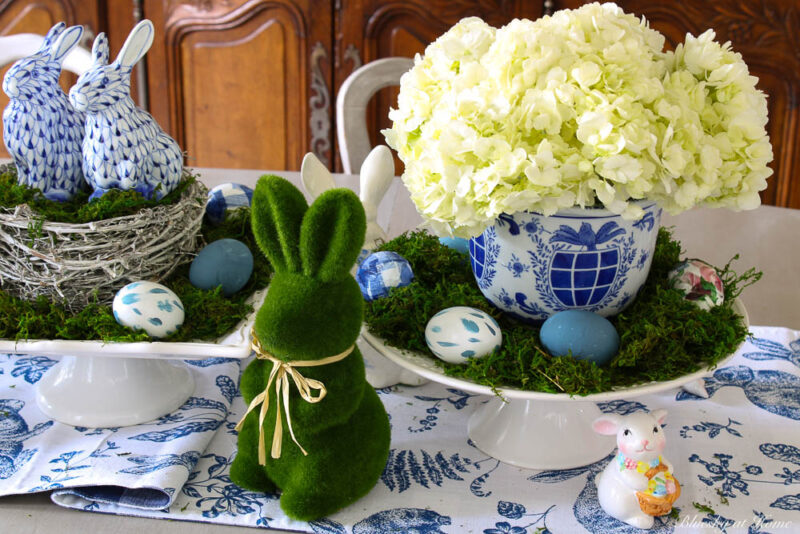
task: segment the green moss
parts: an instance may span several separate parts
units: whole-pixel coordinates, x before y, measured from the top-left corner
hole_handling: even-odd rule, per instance
[[[32,239],[40,235],[42,222],[46,221],[80,224],[116,217],[131,215],[142,209],[162,205],[169,205],[177,202],[185,190],[196,181],[196,177],[185,171],[183,179],[175,189],[159,200],[147,200],[140,193],[133,191],[112,190],[100,198],[89,203],[90,192],[80,191],[69,201],[62,203],[46,199],[39,190],[17,184],[16,169],[12,166],[0,167],[0,208],[13,208],[22,204],[28,204],[37,217],[28,227]]]
[[[694,507],[694,508],[700,512],[708,514],[715,515],[715,513],[714,509],[707,505],[699,503],[695,501],[695,502],[692,503]]]
[[[435,359],[447,375],[466,378],[493,388],[505,387],[525,390],[584,395],[651,381],[669,380],[715,364],[734,351],[748,333],[740,318],[731,307],[734,298],[742,289],[760,279],[760,274],[751,269],[739,277],[732,271],[729,264],[718,270],[725,286],[726,303],[707,312],[684,300],[679,293],[669,288],[666,274],[680,261],[681,249],[668,230],[662,229],[659,234],[649,277],[638,298],[621,314],[611,319],[621,336],[621,350],[607,366],[599,367],[593,363],[566,357],[553,357],[543,350],[538,338],[538,328],[522,324],[504,315],[485,300],[475,282],[466,257],[439,244],[437,238],[421,232],[400,236],[380,248],[394,251],[409,259],[416,278],[410,285],[392,290],[389,297],[369,302],[366,307],[366,321],[371,332],[383,338],[392,346],[422,352],[434,357],[425,344],[424,333],[428,319],[442,309],[454,306],[471,306],[487,312],[497,320],[504,332],[503,347],[484,358],[470,361],[465,365],[448,364]]]
[[[253,307],[245,302],[254,292],[267,286],[272,272],[270,265],[258,249],[250,229],[249,210],[242,209],[232,212],[220,227],[204,225],[202,231],[205,240],[209,242],[225,237],[237,239],[245,243],[254,255],[254,270],[249,282],[243,289],[230,297],[222,296],[221,289],[205,290],[196,288],[188,281],[189,264],[182,265],[166,280],[162,282],[179,296],[185,308],[186,316],[183,328],[163,341],[178,342],[196,340],[215,340],[230,330],[253,311]],[[92,303],[77,313],[68,312],[61,304],[42,297],[31,302],[13,297],[0,289],[0,338],[11,339],[41,339],[96,340],[126,342],[151,340],[147,334],[119,325],[115,320],[110,306]]]

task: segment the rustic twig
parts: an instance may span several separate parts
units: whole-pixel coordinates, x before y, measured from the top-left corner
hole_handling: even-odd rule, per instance
[[[96,294],[99,302],[110,303],[118,289],[127,283],[138,280],[160,280],[168,276],[177,266],[190,260],[200,244],[199,232],[204,212],[205,186],[196,182],[185,190],[180,200],[175,204],[143,209],[133,215],[80,224],[41,221],[27,205],[0,209],[0,288],[13,295],[28,299],[43,295],[65,302],[69,309],[83,308]]]

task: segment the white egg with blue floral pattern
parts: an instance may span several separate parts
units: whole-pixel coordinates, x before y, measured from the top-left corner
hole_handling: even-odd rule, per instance
[[[156,338],[168,337],[182,326],[185,316],[183,304],[177,295],[170,289],[160,284],[146,281],[141,281],[128,284],[118,291],[113,301],[112,308],[115,319],[122,325],[138,330],[143,330],[150,336]]]
[[[426,342],[430,350],[439,358],[447,362],[457,364],[464,364],[471,358],[481,358],[500,348],[502,341],[502,333],[496,321],[491,316],[480,310],[470,307],[458,306],[445,309],[439,312],[430,319],[426,327],[425,336]]]

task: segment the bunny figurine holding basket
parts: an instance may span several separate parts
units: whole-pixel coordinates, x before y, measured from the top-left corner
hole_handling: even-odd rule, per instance
[[[141,60],[152,44],[154,37],[153,23],[145,19],[132,30],[114,62],[108,64],[109,54],[108,39],[103,32],[95,38],[92,50],[94,62],[89,70],[80,76],[76,84],[70,91],[70,101],[77,110],[86,112],[87,116],[83,146],[83,172],[95,191],[89,199],[98,198],[112,188],[137,191],[147,198],[161,198],[177,186],[182,176],[182,153],[177,143],[162,130],[150,114],[136,106],[130,96],[130,79],[133,66]]]
[[[16,62],[7,72],[3,81],[3,90],[11,99],[3,114],[4,143],[17,168],[19,184],[39,189],[49,200],[68,201],[84,185],[84,179],[81,167],[81,144],[84,128],[84,114],[73,109],[59,84],[63,61],[69,52],[78,44],[83,33],[82,26],[67,27],[62,21],[51,28],[37,52]]]
[[[309,208],[301,192],[287,181],[274,175],[260,178],[253,195],[251,222],[257,243],[271,263],[275,271],[262,307],[257,313],[253,333],[253,346],[257,358],[244,370],[240,388],[249,408],[239,425],[238,452],[230,473],[232,481],[246,489],[265,492],[282,491],[280,506],[291,518],[310,521],[332,513],[364,496],[379,479],[388,457],[390,429],[387,415],[374,389],[367,383],[362,359],[356,344],[363,318],[363,297],[350,271],[363,245],[366,224],[364,211],[358,197],[347,189],[326,190]]]
[[[680,485],[672,475],[673,467],[661,454],[665,446],[665,437],[661,426],[666,416],[666,410],[657,410],[651,413],[635,413],[627,416],[605,415],[595,420],[592,428],[602,435],[617,435],[618,454],[596,478],[598,500],[604,511],[613,517],[638,528],[649,529],[654,525],[654,517],[668,514],[680,493]]]

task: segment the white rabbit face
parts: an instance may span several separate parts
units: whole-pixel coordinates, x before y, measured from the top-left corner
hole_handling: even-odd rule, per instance
[[[639,461],[649,461],[656,458],[663,452],[666,440],[661,426],[666,416],[666,410],[657,410],[651,413],[636,413],[625,416],[613,415],[605,415],[594,421],[593,427],[596,432],[606,435],[616,435],[618,449],[624,456]]]
[[[51,60],[49,55],[39,53],[20,60],[9,69],[4,78],[2,86],[4,92],[11,98],[25,101],[36,99],[42,100],[49,95],[58,83],[61,67],[59,63]]]
[[[662,453],[665,447],[665,438],[660,423],[647,414],[635,414],[624,419],[617,433],[617,444],[620,452],[632,459],[645,461],[656,457]]]
[[[91,113],[96,113],[116,104],[121,100],[130,97],[130,77],[131,69],[114,63],[108,65],[101,65],[95,64],[91,69],[80,76],[77,83],[70,91],[70,101],[76,110]]]

